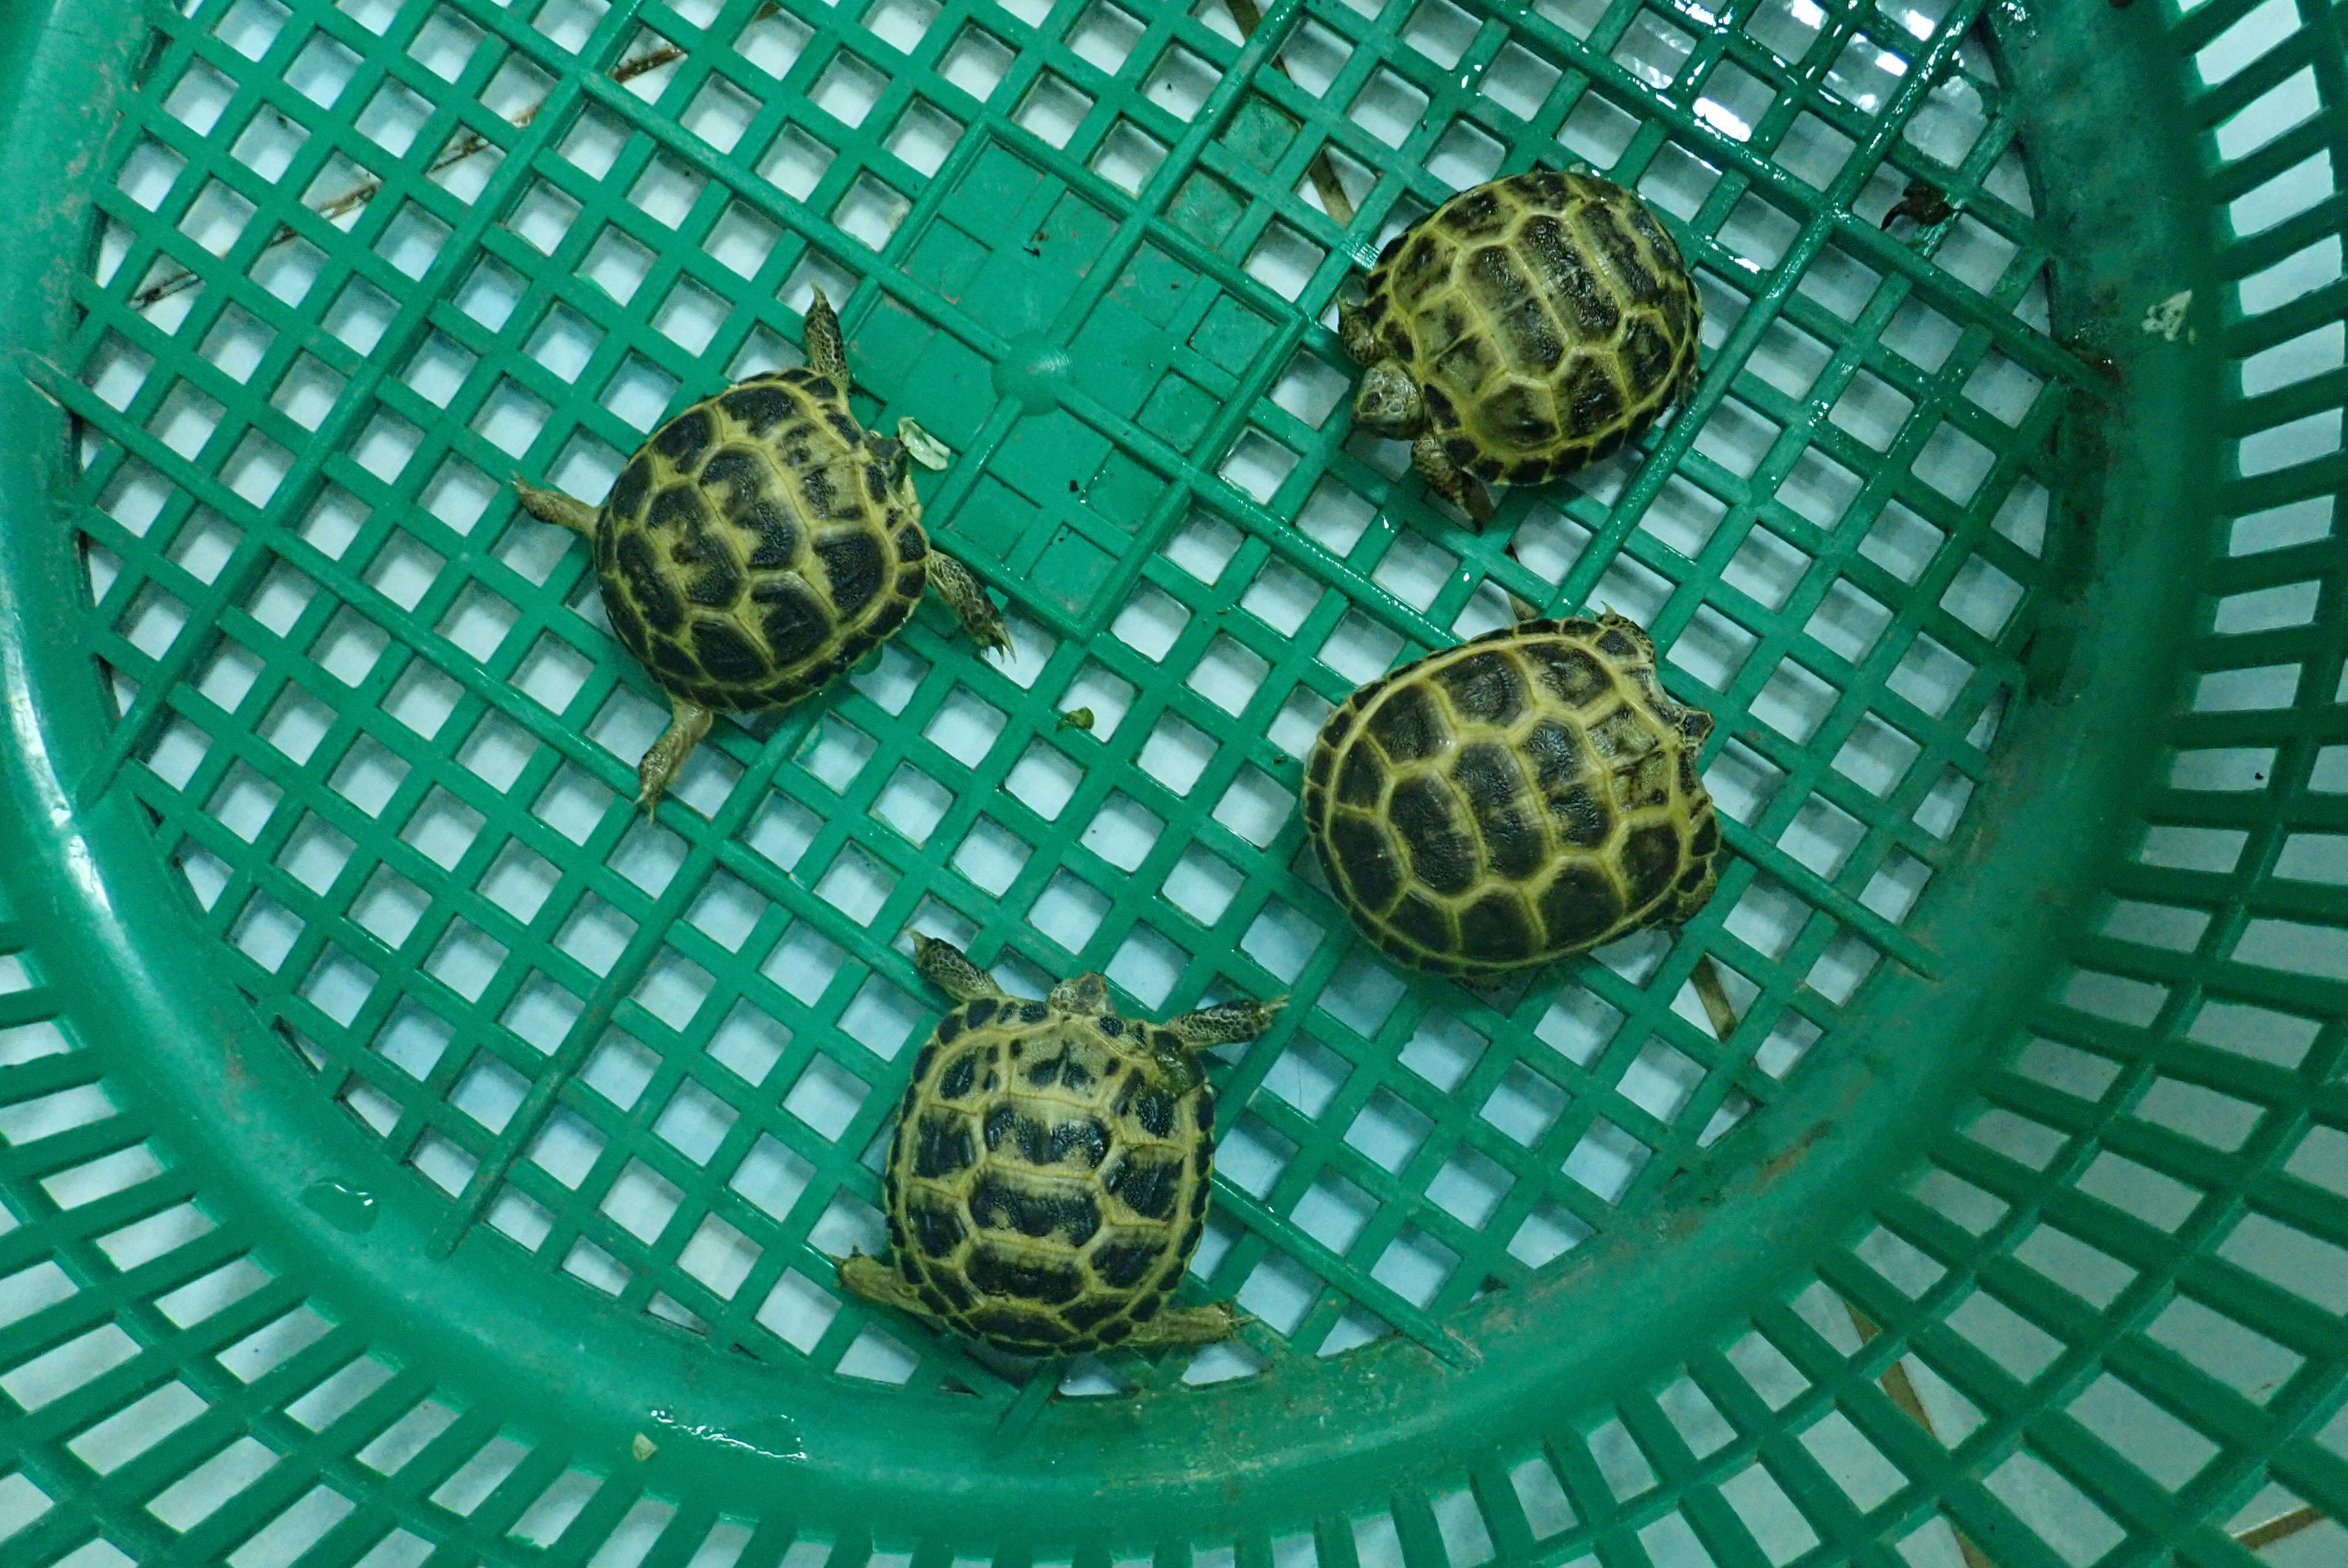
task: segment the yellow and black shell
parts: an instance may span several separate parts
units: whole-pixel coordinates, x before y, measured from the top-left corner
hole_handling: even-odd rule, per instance
[[[1432,433],[1455,467],[1488,482],[1537,484],[1609,456],[1685,396],[1696,382],[1703,304],[1678,249],[1637,195],[1610,181],[1582,174],[1537,171],[1498,179],[1457,195],[1386,245],[1367,280],[1363,321],[1417,384]]]
[[[896,1268],[929,1311],[948,1325],[1014,1355],[1075,1355],[1126,1341],[1166,1307],[1202,1235],[1213,1153],[1213,1091],[1194,1074],[1187,1084],[1170,1079],[1162,1062],[1180,1056],[1181,1044],[1164,1028],[1109,1013],[1073,1014],[1039,1001],[979,996],[947,1014],[918,1058],[884,1175],[885,1204]]]
[[[929,544],[907,487],[892,483],[889,462],[850,415],[843,385],[804,367],[752,377],[684,410],[646,441],[614,483],[596,521],[592,551],[608,615],[619,638],[670,692],[714,709],[751,710],[785,704],[813,692],[857,662],[901,626],[923,595]]]
[[[1307,826],[1329,884],[1365,934],[1395,959],[1431,971],[1469,977],[1530,967],[1594,947],[1651,925],[1678,925],[1700,910],[1715,892],[1723,845],[1715,812],[1694,765],[1714,721],[1662,692],[1652,640],[1630,620],[1609,613],[1599,620],[1528,620],[1416,661],[1356,691],[1327,721],[1310,757],[1303,798]]]

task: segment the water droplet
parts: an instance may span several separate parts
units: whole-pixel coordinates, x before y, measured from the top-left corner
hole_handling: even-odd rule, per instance
[[[1056,405],[1062,389],[1069,377],[1072,363],[1068,350],[1038,333],[1023,333],[1006,344],[1005,357],[994,367],[992,378],[997,395],[1016,401],[1027,414],[1041,413]]]
[[[304,1205],[345,1234],[359,1235],[371,1230],[378,1219],[378,1200],[372,1194],[331,1179],[321,1179],[307,1185],[300,1196]]]
[[[796,1424],[785,1416],[773,1416],[756,1419],[732,1431],[681,1419],[665,1409],[655,1409],[649,1413],[655,1426],[723,1447],[772,1460],[798,1460],[806,1458],[806,1450]],[[636,1440],[649,1444],[649,1439],[640,1435]]]

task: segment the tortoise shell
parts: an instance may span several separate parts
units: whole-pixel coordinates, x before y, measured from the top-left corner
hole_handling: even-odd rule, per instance
[[[670,692],[714,709],[750,710],[788,703],[819,688],[898,630],[920,600],[926,583],[927,535],[891,472],[902,456],[860,427],[850,412],[844,384],[804,367],[752,377],[687,408],[652,435],[614,483],[597,518],[592,549],[607,612],[618,637]]]
[[[1594,947],[1647,926],[1680,924],[1705,905],[1716,885],[1722,841],[1715,810],[1694,767],[1713,719],[1664,695],[1656,680],[1653,645],[1643,629],[1611,613],[1597,620],[1528,620],[1416,661],[1356,691],[1325,723],[1309,760],[1303,798],[1306,825],[1330,886],[1363,931],[1386,953],[1415,968],[1466,977],[1527,968]]]
[[[1418,385],[1432,433],[1455,467],[1489,483],[1536,484],[1609,456],[1685,396],[1697,378],[1702,301],[1675,245],[1636,194],[1607,180],[1581,174],[1536,171],[1501,179],[1457,195],[1386,245],[1367,280],[1363,322]]]
[[[916,1061],[884,1174],[885,1205],[897,1272],[935,1317],[1002,1350],[1029,1356],[1076,1354],[1127,1341],[1161,1311],[1203,1235],[1213,1151],[1214,1094],[1197,1073],[1186,1082],[1165,1069],[1183,1050],[1170,1030],[1109,1012],[1067,1012],[1045,1002],[980,995],[946,1014]]]

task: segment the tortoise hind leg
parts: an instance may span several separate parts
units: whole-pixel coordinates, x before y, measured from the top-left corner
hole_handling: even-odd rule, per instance
[[[837,1275],[843,1287],[860,1298],[897,1308],[932,1323],[938,1319],[922,1302],[913,1288],[895,1268],[873,1257],[857,1253],[837,1262]]]
[[[600,510],[561,492],[533,486],[517,477],[513,482],[523,509],[535,518],[592,538]]]
[[[1235,1335],[1241,1320],[1228,1303],[1215,1303],[1200,1307],[1168,1307],[1146,1322],[1137,1324],[1125,1344],[1132,1348],[1146,1348],[1157,1346],[1197,1347],[1227,1339]]]
[[[654,815],[658,802],[682,768],[685,761],[707,733],[714,721],[713,710],[672,694],[673,717],[670,724],[644,754],[638,770],[640,789],[636,803],[649,815]]]
[[[837,383],[844,400],[849,380],[842,332],[836,313],[819,286],[812,289],[812,300],[805,316],[803,344],[810,370]]]
[[[1010,652],[1014,650],[1000,615],[978,579],[964,564],[932,548],[927,562],[929,586],[956,616],[963,630],[983,651]]]

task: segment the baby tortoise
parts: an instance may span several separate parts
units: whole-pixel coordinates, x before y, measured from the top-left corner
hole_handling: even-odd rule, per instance
[[[1413,466],[1442,495],[1479,518],[1484,509],[1470,480],[1536,485],[1610,456],[1684,398],[1696,382],[1702,302],[1676,246],[1631,190],[1590,175],[1537,171],[1503,178],[1457,195],[1386,245],[1368,278],[1365,302],[1340,309],[1340,330],[1346,351],[1366,368],[1354,407],[1357,425],[1412,444]]]
[[[689,407],[655,432],[635,454],[600,507],[516,479],[522,505],[531,515],[588,536],[607,614],[618,637],[672,699],[673,721],[640,762],[638,804],[652,810],[718,712],[779,708],[816,692],[900,630],[927,589],[937,593],[983,650],[1009,650],[1002,620],[974,574],[929,543],[910,471],[908,446],[927,453],[937,445],[908,419],[892,438],[862,430],[850,412],[848,368],[839,319],[819,289],[805,318],[806,366],[753,376]]]
[[[1366,936],[1395,958],[1418,968],[1470,978],[1536,966],[1656,925],[1680,925],[1703,907],[1715,889],[1723,845],[1714,806],[1694,767],[1713,719],[1666,696],[1657,683],[1653,643],[1637,624],[1611,611],[1596,620],[1529,620],[1416,661],[1354,692],[1324,724],[1309,760],[1303,798],[1307,827],[1332,889]]]
[[[1229,1337],[1235,1324],[1230,1306],[1168,1307],[1203,1232],[1213,1151],[1213,1096],[1193,1052],[1262,1034],[1284,1002],[1231,1002],[1187,1013],[1160,1026],[1115,1013],[1103,976],[1089,973],[1058,983],[1043,1002],[1013,999],[951,944],[915,934],[916,968],[956,1001],[916,1059],[884,1173],[891,1262],[854,1255],[838,1266],[847,1289],[967,1334],[1001,1351],[1029,1357],[1073,1355],[1109,1346],[1199,1345]]]

